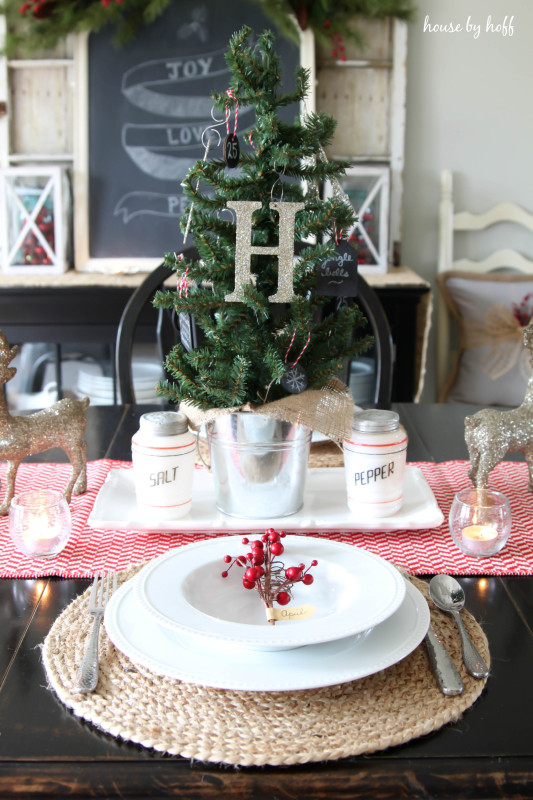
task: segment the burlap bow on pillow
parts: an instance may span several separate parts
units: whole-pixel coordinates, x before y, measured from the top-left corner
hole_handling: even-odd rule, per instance
[[[518,363],[521,374],[526,378],[531,377],[531,368],[529,362],[529,354],[523,345],[523,327],[510,308],[503,304],[498,304],[488,308],[485,318],[483,322],[471,322],[465,324],[465,339],[467,347],[490,346],[490,350],[482,361],[482,369],[494,380],[506,374]]]

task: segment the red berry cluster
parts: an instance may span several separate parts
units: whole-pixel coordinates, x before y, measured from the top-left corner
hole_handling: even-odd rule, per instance
[[[277,532],[270,527],[258,540],[250,541],[246,536],[242,540],[242,545],[250,545],[250,551],[244,555],[233,557],[229,555],[224,556],[224,562],[230,566],[221,573],[223,578],[228,577],[229,570],[235,565],[245,569],[242,579],[243,586],[247,589],[256,589],[267,608],[272,608],[274,601],[283,606],[288,604],[292,598],[291,589],[295,583],[300,582],[306,585],[311,585],[315,578],[309,573],[310,568],[316,566],[318,562],[314,559],[307,569],[303,563],[285,568],[283,563],[275,558],[284,553],[284,546],[281,541],[286,535],[283,531]],[[275,620],[269,620],[273,625]]]
[[[374,264],[374,256],[370,250],[365,239],[357,228],[353,232],[349,237],[349,242],[358,251],[358,264]],[[372,238],[373,224],[374,215],[370,209],[366,209],[364,213],[359,216],[359,221],[363,226],[369,238]]]
[[[25,2],[20,6],[19,11],[22,15],[31,12],[31,15],[37,19],[41,18],[45,18],[49,16],[55,3],[55,0],[30,0],[29,2]]]
[[[21,245],[21,263],[28,264],[51,264],[52,262],[45,249],[41,244],[34,233],[31,232],[26,235]],[[53,251],[55,246],[54,229],[54,223],[52,215],[44,206],[40,211],[35,221],[36,224]]]
[[[527,326],[533,315],[533,294],[526,294],[519,304],[512,303],[513,311],[513,315],[522,327]]]
[[[53,10],[58,4],[57,0],[29,0],[20,6],[19,11],[22,14],[27,14],[29,11],[33,17],[37,19],[46,18],[50,16]],[[114,0],[100,0],[102,5],[105,7],[109,6]],[[123,1],[121,0],[115,0],[115,2],[120,3]]]
[[[346,61],[344,41],[342,35],[336,30],[331,30],[331,42],[332,56],[337,59],[341,61]],[[327,19],[324,23],[324,29],[329,30],[331,26],[331,21]]]

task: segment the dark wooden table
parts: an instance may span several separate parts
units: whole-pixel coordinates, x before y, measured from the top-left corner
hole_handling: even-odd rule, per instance
[[[368,756],[310,765],[282,768],[235,768],[198,763],[176,757],[165,757],[133,744],[118,741],[72,715],[46,686],[39,648],[57,615],[89,584],[87,580],[1,580],[0,588],[0,797],[136,798],[149,797],[268,799],[352,798],[533,798],[533,578],[461,577],[469,609],[482,624],[490,642],[492,662],[491,676],[482,697],[458,722],[408,744]],[[440,461],[467,457],[463,436],[464,406],[396,405],[409,435],[409,461]],[[88,430],[89,458],[129,458],[130,437],[144,409],[132,407],[90,408]],[[63,460],[63,453],[49,450],[46,460]]]

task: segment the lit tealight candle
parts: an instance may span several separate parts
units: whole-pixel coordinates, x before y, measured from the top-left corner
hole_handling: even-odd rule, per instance
[[[36,491],[29,490],[15,496],[11,503],[9,511],[9,532],[16,549],[28,556],[39,559],[55,557],[65,546],[69,539],[71,528],[71,520],[69,507],[62,493],[57,491],[45,489]]]
[[[474,554],[478,555],[482,555],[491,551],[494,545],[494,541],[497,537],[498,533],[496,529],[488,525],[473,525],[463,528],[462,533],[465,548]]]
[[[45,552],[49,549],[51,540],[61,535],[61,530],[59,526],[50,520],[50,516],[45,509],[34,512],[33,516],[28,517],[27,522],[23,530],[22,535],[24,543],[29,550],[37,554]]]
[[[502,494],[494,490],[473,488],[462,490],[455,495],[449,514],[450,533],[454,542],[460,550],[468,555],[475,557],[485,558],[494,556],[502,550],[508,539],[511,529],[511,512],[508,499]]]

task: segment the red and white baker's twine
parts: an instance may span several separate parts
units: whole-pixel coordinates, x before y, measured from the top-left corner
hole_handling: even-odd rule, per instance
[[[298,357],[290,366],[291,369],[295,367],[298,362],[307,348],[309,344],[311,336],[310,330],[308,330],[307,340]],[[297,333],[297,329],[295,328],[290,342],[284,358],[284,363],[287,363],[287,359]]]
[[[188,295],[188,277],[189,268],[187,267],[184,273],[180,275],[179,273],[177,276],[177,290],[180,299],[182,296],[183,291],[187,299]],[[183,255],[181,252],[178,256],[178,260],[183,260]]]
[[[343,232],[343,228],[342,227],[338,233],[337,229],[337,225],[335,220],[334,223],[334,233],[335,243],[338,244],[340,239],[342,239]]]
[[[234,124],[233,137],[235,137],[237,131],[238,111],[239,107],[238,100],[236,99],[232,90],[228,89],[226,93],[229,97],[235,100],[235,117]],[[229,106],[228,102],[226,100],[225,113],[226,131],[229,136],[229,117],[230,113]]]
[[[256,150],[256,148],[253,142],[253,135],[254,131],[252,130],[250,130],[248,138],[249,138],[249,142],[253,149]]]

